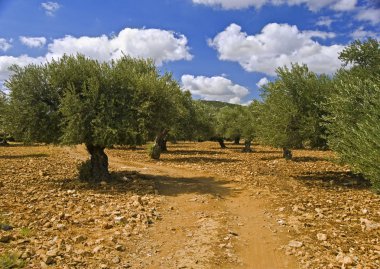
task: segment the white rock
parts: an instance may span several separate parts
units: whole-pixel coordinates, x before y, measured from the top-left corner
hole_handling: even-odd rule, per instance
[[[293,240],[289,242],[288,246],[290,247],[299,248],[303,246],[303,243],[299,241]]]
[[[353,261],[351,257],[344,254],[345,253],[340,252],[336,257],[337,262],[342,263],[344,265],[349,265],[353,264]]]
[[[99,252],[99,251],[103,249],[103,246],[101,245],[99,245],[95,247],[92,251],[93,254],[94,252],[94,254]]]
[[[115,223],[127,223],[127,218],[124,216],[118,216],[114,218]]]
[[[52,249],[48,251],[47,250],[46,255],[50,257],[54,257],[57,256],[57,252],[58,253],[56,249]]]
[[[376,230],[380,228],[380,224],[369,220],[368,219],[360,218],[360,221],[362,228],[363,231],[367,231]]]
[[[57,224],[57,229],[62,230],[66,227],[65,224]]]
[[[317,235],[317,239],[320,241],[326,241],[327,239],[327,235],[322,233],[318,233]]]

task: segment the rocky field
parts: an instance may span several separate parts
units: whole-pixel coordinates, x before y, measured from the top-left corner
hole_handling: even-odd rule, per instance
[[[228,148],[223,150],[214,142],[188,143],[169,144],[169,152],[162,155],[160,161],[149,160],[145,149],[116,148],[108,151],[114,181],[97,185],[91,185],[78,181],[76,172],[78,164],[88,157],[82,147],[68,148],[63,147],[14,145],[0,148],[0,268],[104,268],[271,268],[269,264],[262,267],[254,267],[254,262],[244,257],[244,248],[258,254],[258,248],[267,248],[266,252],[278,251],[287,262],[280,268],[337,268],[380,269],[380,197],[370,191],[366,182],[351,174],[348,168],[334,163],[335,156],[330,151],[294,151],[294,161],[285,161],[277,149],[255,145],[255,152],[249,154],[241,153],[242,146],[227,144]],[[247,201],[244,197],[258,204],[246,210],[235,211],[236,205]],[[265,244],[254,238],[256,228],[268,234]],[[263,221],[252,226],[246,213]],[[245,232],[252,231],[252,239]]]

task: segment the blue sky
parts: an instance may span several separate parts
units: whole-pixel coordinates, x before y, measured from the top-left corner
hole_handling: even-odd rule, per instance
[[[7,68],[12,64],[23,65],[48,61],[60,57],[65,53],[72,54],[79,52],[102,61],[118,58],[123,53],[136,57],[149,57],[154,59],[162,72],[170,71],[183,87],[190,90],[195,98],[224,101],[244,104],[259,96],[259,85],[275,78],[275,68],[295,62],[306,63],[314,72],[332,74],[341,65],[337,57],[339,52],[354,39],[380,38],[380,6],[378,0],[369,1],[355,0],[149,0],[80,0],[72,1],[0,0],[0,87],[10,74]]]

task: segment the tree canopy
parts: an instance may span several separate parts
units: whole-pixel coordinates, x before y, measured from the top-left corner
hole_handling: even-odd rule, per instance
[[[322,105],[326,99],[330,85],[330,79],[324,75],[319,76],[309,70],[306,65],[302,65],[294,64],[290,69],[286,67],[278,68],[276,71],[278,77],[276,81],[268,83],[262,87],[262,94],[263,102],[255,104],[257,112],[256,117],[260,118],[258,122],[258,135],[261,141],[269,145],[285,148],[300,148],[306,146],[313,147],[325,147],[326,143],[325,136],[325,129],[322,124],[322,116],[326,113]]]
[[[98,181],[108,177],[108,161],[103,149],[116,144],[122,145],[129,144],[135,144],[144,140],[163,129],[173,125],[175,119],[174,114],[178,113],[179,103],[182,93],[176,81],[168,74],[160,75],[152,61],[127,57],[106,63],[87,58],[82,55],[75,56],[65,56],[55,61],[42,65],[31,65],[24,67],[12,66],[13,76],[6,82],[6,86],[10,91],[10,112],[7,117],[11,131],[21,140],[31,142],[38,142],[57,143],[70,145],[84,143],[91,155],[91,163],[90,167],[93,180]]]
[[[348,46],[340,53],[339,58],[345,65],[352,65],[353,67],[357,67],[361,69],[366,69],[367,71],[374,72],[378,73],[380,69],[380,58],[379,41],[370,37],[367,41],[356,40]]]
[[[354,65],[350,70],[342,69],[337,72],[333,89],[331,95],[327,101],[328,117],[326,117],[329,136],[329,145],[338,155],[342,161],[350,165],[354,171],[361,173],[371,181],[376,189],[380,190],[380,169],[379,165],[380,155],[380,80],[379,76],[380,72],[380,65],[379,61],[380,51],[380,45],[378,41],[370,39],[365,42],[355,41],[340,54],[340,58]]]
[[[41,142],[71,145],[76,144],[85,144],[91,156],[88,166],[92,179],[98,181],[108,177],[108,158],[103,149],[115,145],[136,145],[155,139],[151,157],[159,158],[161,151],[166,149],[166,142],[169,135],[174,139],[198,140],[215,139],[224,147],[223,138],[234,139],[237,143],[241,137],[245,139],[245,151],[251,151],[250,144],[253,138],[267,145],[283,148],[285,158],[291,158],[291,148],[326,148],[328,144],[347,163],[379,186],[380,170],[377,165],[380,155],[380,131],[378,123],[380,119],[380,55],[379,42],[373,38],[366,41],[355,41],[341,52],[339,57],[343,62],[343,68],[332,77],[313,73],[306,65],[292,64],[291,68],[281,67],[276,70],[277,79],[262,86],[262,101],[254,100],[249,106],[231,105],[216,102],[194,101],[189,91],[183,91],[170,73],[161,74],[151,60],[135,59],[125,56],[118,60],[107,62],[100,62],[81,55],[63,57],[42,65],[15,66],[11,67],[12,75],[5,85],[9,90],[9,96],[0,95],[0,116],[1,132],[10,132],[16,139],[28,142]]]

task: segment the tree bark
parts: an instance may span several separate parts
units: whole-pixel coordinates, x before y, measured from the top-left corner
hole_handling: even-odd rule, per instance
[[[253,150],[251,148],[251,141],[253,140],[247,139],[246,139],[244,143],[244,147],[242,151],[242,152],[249,153],[253,152]]]
[[[87,143],[86,147],[91,156],[90,163],[91,161],[91,172],[92,176],[91,181],[98,182],[100,182],[104,180],[109,180],[110,176],[110,174],[108,168],[108,157],[105,153],[104,151],[105,147],[88,144]]]
[[[9,145],[6,139],[0,139],[0,146],[9,146]]]
[[[235,145],[239,145],[240,143],[239,144],[240,140],[240,136],[236,136],[234,139],[234,143]]]
[[[225,144],[224,143],[224,139],[220,137],[218,138],[217,139],[218,143],[219,143],[221,148],[223,149],[226,148]]]
[[[156,136],[155,142],[152,148],[150,153],[150,157],[154,159],[159,159],[161,154],[161,152],[165,152],[167,151],[166,142],[167,142],[166,138],[169,131],[168,129],[164,129],[163,131]]]
[[[292,154],[291,150],[285,147],[283,149],[283,157],[287,160],[291,160],[292,158]]]
[[[166,138],[162,140],[160,144],[160,146],[161,152],[165,152],[169,151],[167,149],[167,140]]]

